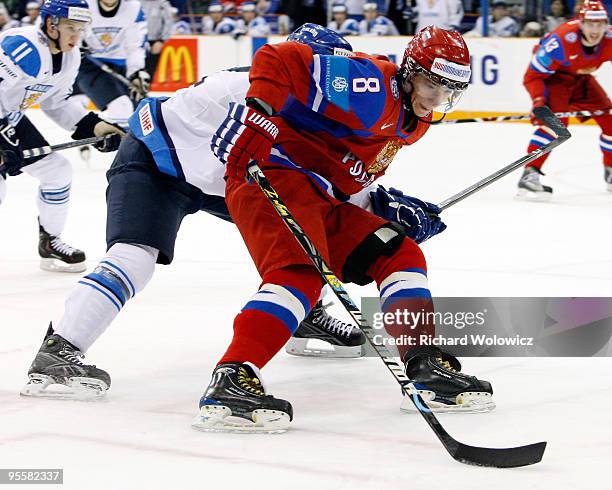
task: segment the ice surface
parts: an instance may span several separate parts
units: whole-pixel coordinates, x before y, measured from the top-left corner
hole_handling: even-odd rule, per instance
[[[278,437],[197,433],[189,426],[211,371],[230,338],[232,317],[258,285],[258,277],[235,228],[203,213],[186,219],[178,241],[175,263],[158,269],[148,288],[126,307],[106,334],[88,351],[88,360],[111,372],[113,383],[107,402],[97,404],[25,399],[17,395],[26,380],[27,369],[50,321],[60,318],[65,297],[80,276],[42,272],[38,269],[35,180],[26,175],[9,179],[7,200],[0,210],[0,466],[4,468],[65,468],[64,488],[95,489],[161,488],[340,489],[366,488],[573,489],[612,488],[608,467],[612,458],[612,363],[609,358],[575,359],[466,359],[465,371],[493,381],[498,410],[486,415],[440,415],[450,434],[467,443],[499,447],[548,440],[549,446],[541,465],[522,469],[498,470],[469,467],[451,461],[419,415],[401,414],[398,387],[378,359],[318,360],[291,357],[282,352],[263,371],[271,393],[291,401],[296,415],[290,432]],[[553,155],[544,169],[555,192],[552,203],[527,203],[513,200],[519,171],[443,213],[450,229],[423,246],[428,261],[431,290],[437,296],[612,296],[612,257],[610,250],[612,194],[605,191],[596,126],[571,127],[574,137]],[[466,124],[436,127],[415,147],[401,151],[383,183],[428,200],[440,201],[523,155],[531,132],[530,125]],[[70,218],[63,239],[87,251],[90,269],[104,253],[105,171],[112,157],[95,152],[91,170],[86,168],[73,149],[65,153],[75,165]],[[54,144],[69,139],[67,135],[34,110],[30,116]],[[375,293],[373,288],[348,288],[356,296]]]

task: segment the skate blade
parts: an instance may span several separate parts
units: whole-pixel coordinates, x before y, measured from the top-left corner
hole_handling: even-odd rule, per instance
[[[41,258],[40,267],[43,270],[51,272],[61,272],[76,273],[80,273],[85,271],[87,267],[85,262],[83,262],[72,264],[68,264],[58,259],[50,258]]]
[[[417,390],[430,410],[435,413],[482,413],[492,411],[496,406],[490,393],[482,392],[465,392],[457,396],[455,405],[451,405],[441,402],[435,401],[435,393],[427,390]],[[416,412],[418,411],[409,396],[404,396],[399,409],[404,412]]]
[[[109,387],[102,381],[94,378],[80,377],[74,377],[70,378],[64,383],[57,383],[51,376],[36,374],[30,374],[28,384],[21,390],[20,395],[27,397],[47,398],[61,400],[92,401],[97,401],[104,398]]]
[[[289,426],[290,418],[288,414],[282,411],[259,409],[252,412],[252,421],[239,417],[233,416],[230,408],[225,406],[213,405],[206,405],[200,408],[200,412],[193,421],[191,427],[199,431],[210,432],[245,433],[276,434],[286,432]]]
[[[307,357],[330,358],[356,358],[363,357],[364,354],[362,346],[342,346],[334,345],[319,339],[312,339],[291,337],[285,348],[286,352],[291,355]]]
[[[517,192],[515,199],[520,200],[535,202],[549,202],[552,198],[552,193],[548,192],[538,192],[530,191],[526,189],[520,188]]]

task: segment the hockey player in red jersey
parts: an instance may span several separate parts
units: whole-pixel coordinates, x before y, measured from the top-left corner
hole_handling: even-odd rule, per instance
[[[262,278],[261,286],[234,320],[234,338],[215,370],[210,384],[200,401],[200,413],[193,424],[196,429],[210,430],[285,431],[293,414],[290,403],[267,395],[258,372],[281,348],[317,299],[322,286],[322,278],[257,186],[245,179],[247,163],[256,161],[336,275],[345,281],[363,285],[376,281],[384,313],[406,308],[432,312],[433,306],[427,283],[426,261],[416,242],[405,237],[403,229],[347,201],[383,174],[400,148],[418,141],[429,128],[433,110],[450,111],[468,85],[470,74],[468,49],[460,34],[431,26],[419,32],[408,45],[400,69],[386,58],[359,54],[347,57],[315,55],[308,46],[290,42],[264,46],[257,52],[252,65],[246,105],[231,104],[228,116],[212,140],[213,151],[227,166],[226,198],[230,214],[240,231]],[[458,359],[436,348],[419,345],[413,348],[399,346],[408,376],[416,382],[423,393],[435,394],[434,408],[486,410],[493,407],[491,384],[461,373]],[[420,204],[431,236],[442,230],[435,205],[413,199]],[[412,333],[433,334],[433,325],[419,324]],[[406,326],[397,327],[392,335],[408,334]]]
[[[581,8],[577,19],[566,22],[544,37],[536,48],[533,57],[524,77],[524,84],[532,99],[534,107],[547,105],[555,112],[566,112],[579,110],[590,111],[601,111],[605,113],[592,117],[601,128],[600,147],[603,154],[604,177],[608,190],[612,192],[612,116],[609,112],[612,107],[612,103],[606,92],[592,75],[602,64],[612,60],[612,31],[609,26],[609,16],[603,4],[598,0],[586,0]],[[528,164],[519,182],[519,197],[540,200],[548,200],[552,195],[552,188],[540,183],[541,169],[549,154],[547,154]],[[528,146],[528,151],[533,151],[554,139],[554,135],[535,120],[536,129]],[[567,126],[567,118],[563,121]]]

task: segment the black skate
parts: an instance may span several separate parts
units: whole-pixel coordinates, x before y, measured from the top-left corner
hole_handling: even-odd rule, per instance
[[[58,237],[51,235],[39,224],[39,242],[38,251],[41,258],[40,269],[53,272],[71,272],[76,273],[86,271],[85,253],[66,244]]]
[[[86,365],[82,363],[83,354],[72,344],[60,336],[54,333],[51,323],[43,343],[28,372],[29,381],[19,394],[26,396],[62,399],[93,400],[103,398],[111,383],[110,376],[104,371],[92,365]],[[51,385],[54,388],[48,389]]]
[[[313,308],[307,317],[301,322],[296,331],[290,339],[285,348],[287,353],[294,355],[314,357],[347,358],[363,357],[363,345],[366,339],[361,330],[350,324],[341,321],[329,315],[325,309],[327,305],[323,305],[320,300]]]
[[[608,166],[604,166],[604,178],[607,186],[607,190],[612,193],[612,167]]]
[[[536,201],[547,201],[551,199],[553,191],[552,187],[544,185],[540,182],[540,176],[544,175],[542,171],[535,167],[526,167],[522,176],[518,184],[518,189],[517,198]]]
[[[435,412],[455,412],[470,413],[491,411],[496,407],[492,399],[493,390],[490,383],[462,373],[460,362],[450,354],[442,351],[436,347],[418,347],[407,353],[405,363],[406,375],[412,380],[415,387],[430,409]],[[405,396],[400,407],[402,411],[415,411],[414,403]]]
[[[286,431],[293,416],[292,405],[287,401],[278,399],[266,394],[256,368],[246,363],[225,363],[216,367],[213,373],[211,382],[199,403],[200,411],[191,426],[197,430],[217,432],[261,433],[280,433]]]

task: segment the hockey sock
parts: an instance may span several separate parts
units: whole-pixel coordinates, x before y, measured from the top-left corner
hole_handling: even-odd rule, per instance
[[[402,359],[407,351],[414,347],[426,344],[430,336],[435,335],[435,324],[433,320],[433,302],[428,288],[425,258],[417,244],[413,240],[405,239],[398,250],[391,256],[380,256],[368,270],[368,275],[375,280],[380,291],[381,309],[383,314],[392,314],[385,317],[385,330],[396,339],[395,343]]]
[[[541,126],[536,129],[536,130],[532,136],[527,149],[528,153],[530,153],[538,149],[554,140],[554,136],[549,129]],[[541,169],[550,154],[548,153],[527,164],[527,167],[533,167]]]
[[[612,135],[607,135],[602,133],[600,137],[600,147],[603,154],[603,164],[608,167],[612,167]]]
[[[118,243],[112,246],[93,272],[83,277],[66,299],[64,314],[54,331],[84,352],[98,339],[114,319],[128,300],[144,288],[152,277],[158,253],[156,249],[148,246]]]
[[[230,362],[250,362],[261,369],[285,344],[318,299],[321,291],[322,281],[319,274],[313,266],[293,266],[273,271],[264,275],[259,291],[250,299],[234,320],[234,335],[230,345],[218,364]]]
[[[46,232],[54,236],[60,236],[64,228],[68,212],[72,173],[71,163],[64,157],[57,153],[53,153],[32,164],[23,167],[22,171],[38,179],[40,183],[37,199],[37,205],[39,212],[39,222]]]

